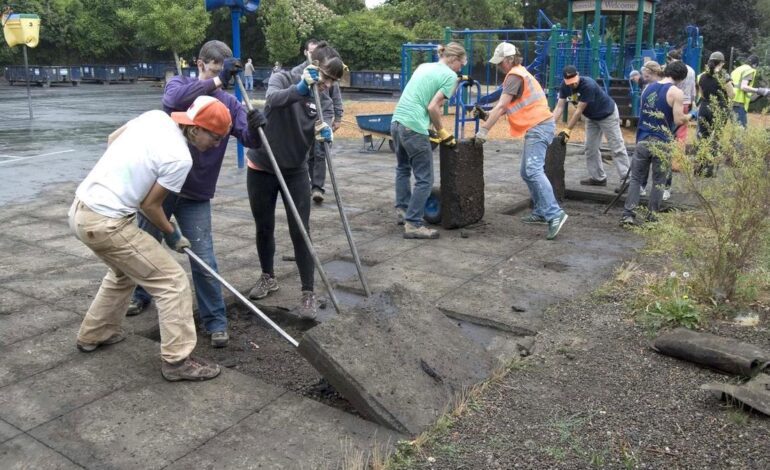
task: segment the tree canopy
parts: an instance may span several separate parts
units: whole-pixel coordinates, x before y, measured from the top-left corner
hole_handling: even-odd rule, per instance
[[[504,29],[536,27],[538,10],[542,9],[551,20],[563,23],[568,12],[564,0],[387,0],[381,7],[365,10],[364,0],[263,0],[257,13],[244,16],[241,23],[242,56],[253,58],[256,64],[266,64],[278,60],[287,64],[302,60],[299,47],[308,38],[329,39],[353,68],[399,68],[399,47],[406,41],[444,41],[444,28],[461,29]],[[14,11],[21,13],[35,13],[41,16],[41,40],[38,47],[29,52],[32,63],[62,65],[72,63],[123,63],[139,61],[170,60],[171,52],[194,55],[205,40],[220,39],[229,43],[231,36],[230,14],[226,8],[204,13],[202,0],[15,0]],[[700,26],[707,51],[720,50],[728,54],[732,46],[744,53],[754,50],[766,51],[770,35],[770,0],[738,0],[727,2],[712,0],[664,1],[658,2],[655,40],[678,43],[688,23]],[[0,49],[0,63],[20,63],[20,52],[4,46]]]

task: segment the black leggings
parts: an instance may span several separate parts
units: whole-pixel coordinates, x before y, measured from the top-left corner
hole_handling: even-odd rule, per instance
[[[247,188],[251,210],[256,224],[256,245],[262,272],[274,277],[275,231],[275,212],[278,192],[282,192],[277,178],[274,174],[247,168]],[[305,243],[299,228],[283,194],[282,195],[288,220],[289,232],[293,244],[295,259],[300,275],[303,291],[314,291],[314,265],[311,253]],[[309,232],[310,199],[311,187],[307,169],[283,175],[288,189],[292,197],[305,228]]]

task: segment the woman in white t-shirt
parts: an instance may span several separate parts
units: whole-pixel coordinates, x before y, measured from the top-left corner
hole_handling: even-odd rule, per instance
[[[135,225],[136,214],[140,211],[163,232],[167,246],[181,253],[191,245],[176,225],[166,218],[161,205],[169,191],[179,192],[192,165],[188,144],[204,151],[216,145],[229,134],[231,123],[230,111],[220,101],[208,96],[200,96],[187,111],[169,114],[159,111],[149,111],[132,120],[109,136],[107,150],[77,189],[75,199],[69,213],[70,226],[77,237],[108,265],[109,270],[81,325],[76,344],[79,351],[92,352],[101,346],[118,343],[127,337],[121,326],[134,286],[139,283],[156,298],[161,338],[162,374],[168,380],[204,380],[216,377],[221,370],[217,364],[190,356],[197,339],[192,313],[192,298],[189,283],[182,267],[154,238]]]

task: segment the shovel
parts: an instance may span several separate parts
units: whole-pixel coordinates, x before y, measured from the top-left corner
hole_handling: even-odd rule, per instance
[[[298,347],[298,343],[295,339],[282,329],[252,303],[248,300],[236,289],[223,278],[199,257],[189,248],[184,248],[184,252],[216,279],[226,288],[236,296],[241,302],[245,306],[255,313],[267,323],[295,347]]]
[[[335,177],[334,166],[329,143],[325,141],[323,143],[326,156],[326,162],[336,201],[342,223],[345,233],[356,267],[366,297],[370,297],[371,293],[368,284],[364,275],[357,249],[351,232],[346,214],[344,210]],[[317,84],[312,84],[312,92],[314,96],[318,118],[318,123],[323,123],[321,99],[317,89]],[[308,52],[307,58],[309,63],[313,63]]]
[[[339,305],[333,288],[329,280],[313,246],[292,198],[287,187],[279,167],[263,129],[259,128],[259,134],[262,144],[270,160],[274,173],[278,180],[281,188],[284,201],[288,206],[295,220],[305,242],[310,252],[317,270],[326,288],[337,315],[341,313]],[[235,79],[240,89],[246,103],[247,107],[250,111],[254,109],[240,76],[236,75]]]

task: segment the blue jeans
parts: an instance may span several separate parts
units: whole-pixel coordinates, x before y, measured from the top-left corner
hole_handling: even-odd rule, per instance
[[[417,133],[397,122],[392,122],[391,127],[391,134],[396,150],[397,162],[395,182],[396,198],[395,207],[404,209],[406,212],[405,221],[415,226],[422,226],[425,205],[430,195],[434,181],[433,160],[432,150],[428,135]],[[414,190],[411,186],[411,176],[413,172],[415,179]]]
[[[623,217],[636,217],[635,210],[639,203],[640,197],[641,183],[642,179],[647,177],[652,166],[653,184],[650,193],[648,204],[650,212],[659,212],[662,200],[662,188],[666,181],[667,173],[663,168],[660,159],[651,152],[648,146],[651,141],[642,141],[637,143],[635,152],[632,161],[632,166],[628,194],[624,206]]]
[[[546,221],[550,221],[559,215],[562,211],[555,198],[552,187],[544,172],[544,165],[547,148],[553,140],[555,129],[555,124],[551,119],[528,130],[525,136],[521,161],[520,174],[527,185],[534,205],[533,215],[543,217]]]
[[[736,117],[738,122],[743,128],[747,128],[747,113],[743,105],[736,105],[734,104],[732,109]]]
[[[253,75],[246,75],[245,77],[244,75],[245,81],[244,86],[246,90],[253,90]]]
[[[182,234],[190,241],[192,251],[214,270],[218,272],[217,264],[214,251],[211,227],[211,214],[210,201],[201,201],[188,199],[174,194],[169,194],[164,201],[163,208],[167,217],[174,215]],[[227,331],[227,320],[225,306],[219,281],[201,267],[195,261],[191,261],[192,278],[198,307],[200,321],[207,332]],[[147,232],[160,241],[162,233],[141,214],[137,216],[139,227]],[[134,299],[149,302],[152,297],[140,285],[134,290]]]

